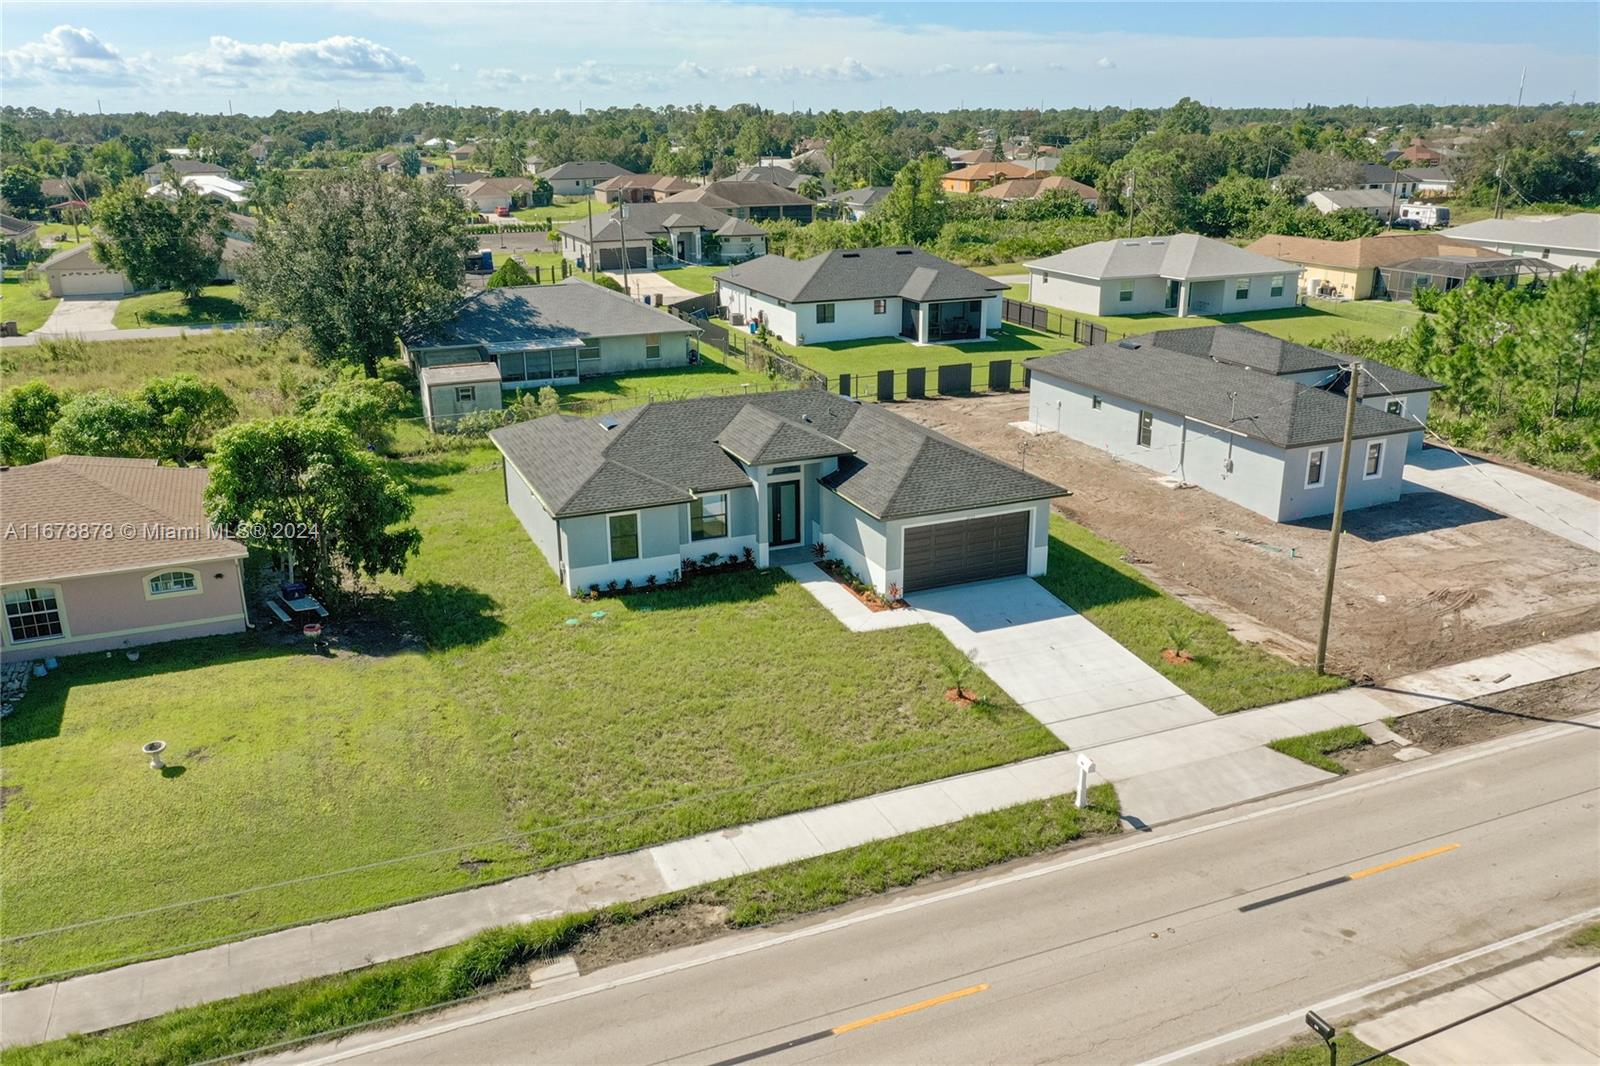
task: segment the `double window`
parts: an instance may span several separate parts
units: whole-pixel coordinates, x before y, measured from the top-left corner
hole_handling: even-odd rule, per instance
[[[7,590],[4,594],[5,615],[11,639],[15,643],[45,639],[62,635],[64,631],[57,592],[53,587],[39,586]]]
[[[1372,479],[1381,476],[1383,463],[1384,447],[1384,441],[1373,441],[1367,445],[1363,475],[1363,479]]]
[[[728,493],[715,493],[694,498],[689,505],[690,527],[691,540],[697,541],[724,537],[728,535]]]
[[[655,361],[661,358],[660,334],[647,334],[645,337],[645,347],[644,352],[646,361]]]
[[[835,322],[835,304],[831,303],[818,303],[815,310],[816,320],[817,324],[830,324]]]
[[[1152,446],[1153,428],[1153,413],[1147,410],[1140,410],[1137,434],[1137,442],[1139,446],[1148,448]]]
[[[1310,450],[1308,457],[1305,487],[1309,489],[1321,487],[1325,482],[1325,468],[1327,449],[1323,448]]]
[[[636,512],[608,515],[608,523],[610,558],[613,563],[639,558],[639,516]]]
[[[584,369],[589,370],[598,369],[598,364],[601,358],[600,342],[596,339],[584,339],[578,351],[578,357],[580,364],[588,364]]]
[[[199,587],[196,575],[191,571],[169,571],[152,576],[147,580],[148,592],[151,597],[198,591]]]
[[[1133,301],[1135,286],[1134,281],[1130,279],[1121,282],[1118,296],[1119,302],[1125,303]]]
[[[1236,285],[1235,294],[1236,300],[1245,300],[1249,298],[1251,281],[1248,277],[1236,279]]]

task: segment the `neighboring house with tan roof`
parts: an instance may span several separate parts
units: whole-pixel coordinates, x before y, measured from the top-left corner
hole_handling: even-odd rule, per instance
[[[1092,208],[1098,205],[1098,194],[1095,188],[1062,175],[1050,175],[1042,178],[1020,178],[1003,181],[980,191],[978,195],[1007,202],[1036,198],[1050,192],[1069,192],[1076,195]]]
[[[634,174],[628,173],[609,178],[594,186],[594,198],[604,204],[623,202],[630,203],[652,203],[679,192],[689,191],[697,187],[692,183],[678,177],[653,174]]]
[[[1011,162],[989,162],[960,167],[945,174],[941,180],[941,186],[948,193],[975,193],[998,182],[1010,179],[1042,178],[1048,175],[1044,172]]]
[[[5,499],[4,545],[0,555],[0,580],[6,615],[0,634],[0,657],[11,660],[119,649],[168,640],[243,631],[248,623],[242,568],[245,546],[214,532],[206,521],[202,500],[209,474],[203,467],[161,467],[153,460],[60,455],[33,465],[0,469],[0,498]]]
[[[1474,254],[1477,250],[1434,233],[1393,233],[1340,241],[1281,235],[1267,235],[1246,246],[1247,250],[1302,269],[1301,291],[1310,296],[1359,300],[1383,295],[1380,270],[1412,259],[1443,255]],[[1484,256],[1495,254],[1484,250]]]
[[[395,174],[404,174],[405,170],[399,153],[391,150],[379,153],[370,160],[372,166],[380,172]],[[418,159],[419,175],[430,175],[436,172],[437,168],[434,164],[424,159]]]
[[[457,192],[478,212],[488,214],[503,208],[507,210],[524,205],[534,186],[530,179],[518,177],[488,177],[458,188]]]
[[[944,147],[940,149],[953,168],[962,168],[980,164],[998,162],[1001,158],[993,149],[983,149],[967,150],[951,147]]]

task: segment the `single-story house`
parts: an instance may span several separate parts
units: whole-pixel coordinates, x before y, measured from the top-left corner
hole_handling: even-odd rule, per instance
[[[68,200],[75,198],[76,194],[70,182],[61,178],[46,177],[41,179],[40,189],[42,197],[52,203]]]
[[[371,163],[374,168],[383,173],[401,174],[405,173],[401,158],[397,152],[391,150],[382,152],[372,158]],[[436,173],[437,167],[426,159],[420,159],[418,174],[424,176]]]
[[[550,416],[494,430],[489,437],[503,454],[506,501],[570,593],[600,586],[672,581],[686,561],[751,552],[759,567],[809,561],[811,545],[821,545],[882,593],[894,586],[903,591],[1045,571],[1048,555],[1048,501],[1066,490],[958,443],[874,404],[861,404],[818,388],[654,403],[592,419]]]
[[[1352,209],[1361,211],[1385,223],[1397,216],[1404,198],[1383,189],[1349,188],[1347,189],[1320,190],[1309,193],[1304,198],[1305,203],[1317,209],[1319,213],[1326,215],[1342,209]]]
[[[1420,257],[1399,262],[1379,268],[1380,286],[1394,300],[1412,300],[1417,290],[1426,289],[1448,292],[1474,279],[1487,283],[1512,288],[1529,278],[1547,280],[1560,272],[1560,268],[1540,259],[1529,257],[1499,256],[1480,248],[1473,248],[1474,254],[1443,254]]]
[[[819,203],[830,205],[832,210],[842,219],[858,222],[889,194],[891,187],[885,186],[870,186],[830,194],[824,197]]]
[[[1338,368],[1348,357],[1295,345],[1237,325],[1165,331],[1025,361],[1030,373],[1030,421],[1033,432],[1059,432],[1119,459],[1137,463],[1174,484],[1201,487],[1278,522],[1330,514],[1334,506],[1349,375]],[[1354,425],[1351,472],[1347,482],[1346,509],[1392,503],[1400,498],[1407,447],[1426,411],[1407,408],[1413,396],[1426,397],[1438,383],[1372,363],[1374,381],[1366,383]],[[1390,397],[1378,380],[1400,395]]]
[[[1010,157],[1010,162],[1032,169],[1053,175],[1056,169],[1060,165],[1061,157],[1058,152],[1040,152],[1036,154],[1014,155]]]
[[[831,183],[823,178],[797,170],[793,167],[774,164],[758,164],[741,169],[725,180],[745,182],[764,182],[795,190],[809,179],[815,178],[823,184],[825,190],[831,189]]]
[[[31,236],[39,229],[39,223],[0,213],[0,238],[8,240],[21,240]]]
[[[1421,165],[1439,165],[1447,161],[1453,153],[1430,146],[1419,138],[1414,138],[1410,145],[1396,154],[1390,161],[1398,160],[1404,163],[1411,163]]]
[[[952,167],[957,169],[984,163],[992,163],[1001,161],[1001,157],[992,149],[962,149],[954,147],[942,147],[938,150],[943,154]]]
[[[1457,181],[1451,170],[1440,166],[1431,166],[1404,170],[1400,173],[1411,185],[1412,193],[1415,197],[1429,199],[1447,198],[1454,193]]]
[[[1356,165],[1358,172],[1355,188],[1380,190],[1384,192],[1396,194],[1403,199],[1410,195],[1412,183],[1399,173],[1385,164],[1359,161]]]
[[[1506,255],[1539,258],[1559,267],[1586,270],[1600,262],[1600,213],[1586,212],[1555,217],[1488,219],[1446,229],[1442,234],[1452,240],[1485,248]]]
[[[168,167],[181,179],[193,176],[216,176],[226,178],[230,176],[227,169],[219,165],[191,159],[175,158],[151,166],[142,172],[148,186],[154,187],[163,183]]]
[[[551,185],[555,195],[588,196],[598,184],[612,178],[631,173],[623,168],[607,161],[571,161],[548,169],[541,174]]]
[[[491,177],[492,175],[487,172],[450,168],[444,172],[444,182],[447,187],[458,189]]]
[[[621,202],[632,203],[652,203],[678,192],[686,191],[696,187],[691,183],[679,177],[650,174],[634,174],[628,173],[605,180],[594,186],[594,196],[597,201],[607,204]]]
[[[1051,192],[1068,192],[1076,195],[1092,208],[1097,207],[1099,194],[1095,188],[1065,176],[1053,175],[1039,178],[1021,178],[1005,180],[979,191],[977,195],[1006,202],[1033,199]]]
[[[502,208],[508,210],[525,204],[533,189],[533,184],[530,179],[521,177],[487,177],[457,188],[457,193],[479,213],[493,213]]]
[[[249,187],[247,183],[238,181],[224,174],[201,173],[197,174],[183,174],[179,176],[179,184],[205,197],[234,206],[243,205],[248,199]],[[175,198],[177,193],[169,183],[158,182],[147,189],[147,194]]]
[[[769,330],[790,344],[810,344],[899,335],[917,344],[983,340],[1001,327],[1003,283],[910,247],[885,247],[830,251],[801,261],[770,254],[714,275],[719,303],[746,320],[765,322]]]
[[[15,532],[5,540],[2,588],[6,622],[0,633],[0,658],[10,661],[87,652],[118,650],[162,641],[243,631],[248,621],[241,563],[248,553],[243,545],[214,531],[204,514],[203,497],[209,475],[203,467],[161,467],[153,460],[59,455],[31,465],[0,469],[0,496],[6,500],[6,524]],[[37,531],[68,528],[102,532],[79,537],[41,536]]]
[[[433,426],[473,411],[501,409],[502,392],[576,383],[583,379],[625,372],[689,365],[700,327],[576,276],[555,284],[478,290],[467,297],[454,317],[431,331],[403,339],[405,354],[418,373],[425,415]]]
[[[1041,178],[1049,175],[1045,172],[1011,162],[988,162],[963,166],[948,172],[941,179],[941,186],[948,193],[974,193],[1003,180],[1025,178]]]
[[[686,263],[720,263],[740,261],[767,253],[767,232],[754,223],[699,204],[662,202],[627,206],[625,220],[620,209],[592,219],[580,219],[559,227],[562,256],[573,262],[596,263],[602,271],[622,270],[625,257],[629,269],[647,270]]]
[[[57,253],[40,265],[39,270],[46,280],[51,296],[119,296],[134,292],[133,287],[125,275],[108,267],[93,256],[91,242],[85,242]]]
[[[723,180],[672,195],[661,202],[672,204],[696,204],[716,210],[740,219],[761,220],[792,219],[803,224],[813,221],[815,208],[813,201],[790,189],[767,182]]]
[[[463,162],[472,158],[477,153],[477,143],[469,143],[453,147],[446,152],[446,156],[453,161]]]
[[[1273,234],[1262,237],[1245,247],[1247,251],[1270,257],[1301,269],[1301,291],[1308,296],[1359,300],[1385,296],[1380,270],[1417,257],[1447,254],[1464,254],[1465,246],[1457,245],[1438,234],[1388,232],[1383,234],[1341,241]]]
[[[1219,314],[1293,307],[1297,301],[1297,270],[1276,260],[1241,249],[1226,242],[1193,234],[1108,240],[1081,246],[1026,264],[1030,275],[1029,302],[1092,315],[1129,315],[1158,312],[1184,317],[1194,314]]]

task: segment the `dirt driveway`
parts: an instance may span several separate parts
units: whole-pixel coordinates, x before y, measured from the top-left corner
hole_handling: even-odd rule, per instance
[[[1351,677],[1386,678],[1600,627],[1600,555],[1514,519],[1450,496],[1426,493],[1348,515],[1341,552],[1330,646],[1330,666]],[[1170,592],[1226,621],[1240,638],[1307,662],[1314,646],[1327,548],[1327,520],[1280,525],[1196,488],[1172,489],[1156,483],[1150,472],[1055,434],[1031,438],[1007,424],[1027,418],[1027,394],[898,402],[893,410],[1014,465],[1026,443],[1026,468],[1067,486],[1074,494],[1056,503],[1059,512],[1125,547],[1130,560]]]

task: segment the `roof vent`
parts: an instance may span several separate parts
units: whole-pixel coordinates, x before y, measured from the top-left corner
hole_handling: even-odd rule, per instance
[[[895,254],[900,255],[909,255],[913,254],[913,250],[908,248],[906,249],[896,249]]]
[[[1151,246],[1163,246],[1168,242],[1164,239],[1152,239],[1147,242]]]
[[[810,424],[814,421],[812,417],[809,413],[804,413],[806,414],[802,414],[802,421],[806,423]]]
[[[1130,350],[1137,350],[1141,348],[1141,344],[1139,342],[1128,340],[1117,341],[1118,347]]]
[[[599,418],[598,423],[603,429],[609,432],[617,428],[620,423],[613,416],[607,415]]]
[[[857,252],[847,251],[842,253],[842,258],[859,258],[861,253]]]

